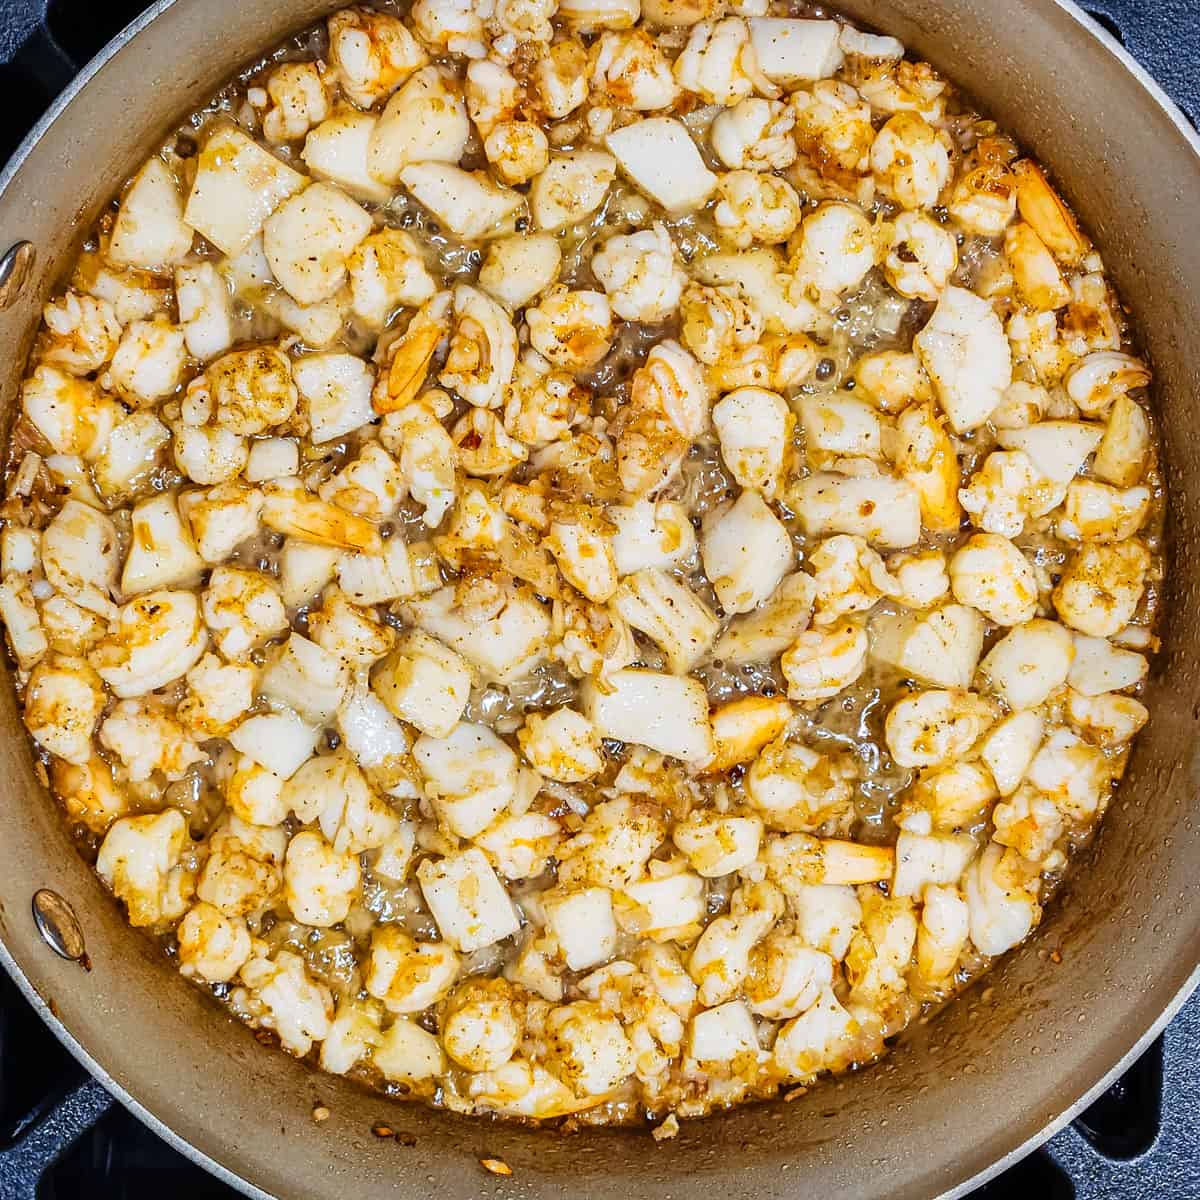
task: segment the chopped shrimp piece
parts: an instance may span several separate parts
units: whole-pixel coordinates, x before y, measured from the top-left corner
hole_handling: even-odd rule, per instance
[[[820,754],[797,742],[789,741],[785,735],[769,745],[753,763],[746,775],[746,791],[753,805],[771,828],[793,831],[814,832],[826,826],[843,824],[849,812],[855,770],[843,756]]]
[[[972,535],[958,550],[949,562],[951,586],[956,599],[977,609],[992,622],[1004,626],[1020,625],[1032,619],[1037,612],[1038,592],[1034,570],[1025,556],[1012,542],[1000,535],[984,533]]]
[[[1095,637],[1111,637],[1130,622],[1143,595],[1150,561],[1149,551],[1140,540],[1132,539],[1109,545],[1086,544],[1071,559],[1053,594],[1054,605],[1061,619],[1074,630]]]
[[[271,106],[263,117],[262,125],[264,136],[274,144],[299,140],[312,128],[326,119],[330,111],[330,101],[325,81],[316,63],[296,62],[282,64],[273,71],[266,82],[266,90]]]
[[[992,704],[971,692],[944,690],[930,690],[916,693],[892,706],[885,723],[885,737],[892,756],[900,766],[922,767],[943,765],[965,754],[994,721],[996,713]]]
[[[1041,619],[1034,619],[1016,627],[994,645],[980,665],[981,671],[994,691],[1013,709],[1038,708],[1057,689],[1066,682],[1075,651],[1070,632],[1057,622]]]
[[[334,1008],[332,996],[329,989],[311,978],[301,957],[290,951],[278,950],[271,959],[257,954],[241,967],[240,978],[245,986],[235,989],[230,1001],[235,1010],[253,1016],[258,1024],[277,1033],[284,1049],[299,1057],[306,1055],[315,1043],[322,1040],[330,1031]]]
[[[483,408],[495,408],[501,404],[504,390],[511,381],[518,353],[517,335],[508,314],[496,301],[474,288],[460,284],[454,291],[454,323],[447,358],[438,380],[444,387],[454,389],[471,404]]]
[[[969,935],[969,906],[960,891],[955,886],[929,886],[924,890],[920,924],[917,940],[917,969],[925,982],[934,985],[944,983],[952,973],[966,945]]]
[[[572,291],[559,284],[542,297],[538,305],[526,310],[525,318],[529,328],[530,342],[552,364],[574,372],[580,372],[596,365],[608,351],[613,335],[613,327],[609,302],[603,294],[591,291]]]
[[[712,409],[712,419],[720,440],[722,457],[737,482],[744,488],[758,490],[768,499],[775,495],[783,468],[794,419],[781,395],[763,388],[745,387],[729,392]]]
[[[104,688],[100,678],[85,660],[55,655],[39,663],[32,671],[26,689],[24,721],[32,736],[44,749],[69,763],[79,766],[87,765],[92,756],[92,738],[105,704]]]
[[[895,460],[896,470],[916,488],[920,496],[922,523],[931,530],[954,531],[958,529],[962,516],[958,492],[960,479],[959,466],[954,444],[935,412],[932,403],[910,406],[900,414],[895,427],[899,440]]]
[[[337,853],[319,832],[301,831],[289,843],[284,865],[284,897],[295,918],[304,924],[319,927],[328,927],[344,921],[359,887],[360,871],[357,856]]]
[[[797,119],[783,102],[750,96],[718,114],[711,127],[710,137],[713,150],[724,165],[733,170],[748,169],[758,171],[786,169],[796,158],[796,146],[790,134]]]
[[[800,281],[827,296],[837,296],[855,289],[875,264],[877,252],[874,233],[867,216],[854,204],[828,201],[804,218],[795,242],[789,265]]]
[[[924,213],[904,212],[896,220],[892,230],[888,252],[883,265],[885,275],[896,291],[907,298],[935,302],[946,287],[958,263],[957,243],[954,234]]]
[[[992,842],[968,870],[964,890],[968,907],[970,939],[983,954],[996,955],[1003,953],[1023,940],[1040,919],[1041,909],[1027,873],[1018,868],[1001,845]]]
[[[427,56],[409,30],[397,16],[360,8],[348,8],[335,13],[328,21],[330,62],[341,86],[353,103],[366,110],[390,94],[414,71],[428,61]]]
[[[43,320],[46,327],[45,343],[42,352],[42,362],[74,375],[83,376],[99,370],[110,361],[121,339],[122,327],[111,304],[105,300],[68,290],[59,300],[49,302],[43,310]]]
[[[239,918],[228,917],[210,904],[199,902],[188,911],[178,927],[180,973],[211,983],[227,983],[235,978],[252,953],[251,937],[245,922]]]
[[[869,642],[865,628],[852,621],[845,621],[835,626],[802,632],[790,649],[785,651],[781,659],[781,668],[788,682],[788,695],[791,699],[811,703],[831,698],[856,682],[866,667]]]
[[[208,635],[198,597],[190,592],[164,590],[143,594],[127,604],[119,611],[107,635],[89,654],[89,660],[104,681],[119,698],[132,698],[156,690],[186,674],[200,659],[208,645]]]
[[[672,74],[671,65],[654,39],[642,30],[603,33],[590,52],[592,88],[601,89],[617,106],[639,110],[655,110],[669,107],[674,102],[678,90]]]
[[[181,861],[187,838],[186,820],[178,809],[168,808],[157,814],[121,818],[113,824],[100,847],[97,863],[97,871],[119,899],[125,903],[131,925],[153,927],[181,916],[188,906],[195,884],[194,874]]]
[[[628,235],[611,236],[592,258],[592,269],[607,293],[613,312],[622,319],[650,324],[661,321],[677,308],[687,276],[676,262],[674,246],[664,226],[657,223],[653,228]]]
[[[871,166],[881,189],[905,209],[918,209],[933,207],[950,177],[949,154],[944,134],[940,134],[919,115],[912,112],[901,112],[890,118],[877,135],[871,149]]]

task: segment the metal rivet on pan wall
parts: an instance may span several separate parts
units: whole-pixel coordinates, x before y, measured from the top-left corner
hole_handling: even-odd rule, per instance
[[[58,893],[48,889],[42,889],[35,893],[32,906],[35,922],[42,937],[52,950],[65,959],[87,964],[86,948],[81,927],[71,905]]]
[[[29,241],[20,241],[9,248],[0,260],[0,310],[9,308],[18,297],[30,275],[36,255],[35,247]]]

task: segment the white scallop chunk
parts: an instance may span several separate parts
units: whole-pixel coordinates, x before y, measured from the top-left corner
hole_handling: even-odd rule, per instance
[[[197,159],[197,170],[184,213],[184,220],[226,255],[237,255],[249,245],[281,202],[301,191],[307,184],[307,179],[263,148],[235,126],[223,126],[213,133],[202,148]]]
[[[121,582],[122,591],[129,596],[157,588],[195,586],[205,566],[180,518],[174,494],[169,493],[149,499],[135,507],[131,516],[130,548],[124,564]]]
[[[604,760],[600,752],[600,733],[590,721],[575,709],[563,707],[546,713],[527,712],[524,725],[518,734],[519,744],[527,760],[542,776],[562,782],[582,782],[599,774],[603,770]]]
[[[374,177],[368,169],[368,148],[379,119],[373,115],[352,110],[344,110],[317,125],[307,136],[301,157],[315,176],[334,184],[357,199],[373,203],[387,203],[394,190]]]
[[[847,533],[863,537],[877,546],[887,549],[901,549],[914,545],[921,537],[920,497],[916,489],[907,481],[888,476],[851,476],[819,471],[800,481],[791,492],[792,502],[805,533],[813,538],[833,533]]]
[[[933,384],[940,403],[956,432],[965,433],[983,424],[1002,401],[1004,392],[1012,382],[1012,353],[1001,322],[990,302],[963,288],[952,286],[945,289],[931,318],[914,340],[914,345]]]
[[[716,188],[717,178],[706,166],[686,127],[678,120],[665,117],[639,120],[609,134],[605,143],[622,169],[639,188],[669,211],[679,213],[701,208]]]
[[[469,699],[471,684],[471,670],[461,655],[420,630],[408,630],[389,654],[371,672],[371,689],[394,715],[414,725],[424,733],[433,737],[447,737],[459,721]]]
[[[141,169],[122,198],[107,251],[108,260],[118,265],[158,271],[177,262],[190,251],[194,235],[192,227],[184,221],[183,204],[176,178],[162,159],[152,156]]]
[[[771,596],[795,561],[795,554],[788,531],[756,490],[747,489],[731,507],[707,525],[701,536],[701,554],[705,571],[723,608],[729,613],[750,612]]]
[[[466,240],[476,240],[495,234],[510,232],[511,221],[525,201],[521,194],[499,186],[483,173],[470,173],[450,164],[425,162],[406,166],[399,177],[406,189],[452,233]]]
[[[626,932],[661,942],[676,940],[690,941],[698,935],[705,915],[704,884],[700,876],[687,871],[661,877],[647,877],[625,885],[618,893],[614,902],[618,923]]]
[[[862,907],[854,888],[846,885],[826,884],[792,884],[787,889],[789,900],[796,914],[798,931],[807,943],[829,954],[833,959],[840,961],[845,958],[853,935],[861,921]]]
[[[784,579],[768,602],[755,611],[735,619],[714,646],[714,656],[734,665],[768,661],[786,650],[807,628],[811,619],[816,589],[812,576],[804,572],[795,572]]]
[[[371,216],[340,189],[326,183],[316,183],[285,202],[265,223],[263,229],[264,252],[276,280],[298,303],[309,306],[331,298],[348,279],[348,257],[372,230]]]
[[[613,598],[613,605],[630,626],[652,639],[664,652],[672,670],[680,675],[691,671],[708,652],[719,631],[719,622],[706,603],[678,578],[663,571],[644,570],[627,577],[618,588]]]
[[[1074,635],[1075,655],[1068,678],[1070,687],[1088,697],[1124,690],[1136,686],[1146,677],[1149,667],[1147,659],[1140,653],[1114,646],[1105,639],[1092,637],[1077,633]]]
[[[279,712],[253,716],[242,722],[228,737],[235,749],[284,779],[290,778],[314,753],[321,731],[305,723],[294,712]]]
[[[997,433],[997,440],[1004,449],[1024,452],[1037,472],[1045,478],[1061,484],[1069,483],[1077,474],[1090,454],[1098,447],[1104,435],[1104,427],[1094,423],[1065,420],[1051,420],[1038,422],[1020,429],[1002,430]]]
[[[612,894],[606,887],[592,887],[563,893],[555,891],[544,895],[543,904],[547,926],[558,942],[569,970],[584,970],[606,961],[615,953],[618,936],[612,905]]]
[[[268,661],[260,682],[261,693],[279,704],[287,706],[314,725],[322,725],[337,712],[345,693],[348,682],[348,669],[339,657],[301,635],[293,633],[288,640]]]
[[[607,515],[617,528],[611,543],[618,575],[623,576],[645,569],[667,569],[691,557],[698,545],[686,506],[670,501],[644,499],[628,505],[615,505],[607,509]]]
[[[1042,741],[1046,721],[1040,710],[1025,709],[1013,713],[997,724],[984,738],[979,747],[980,757],[991,773],[997,789],[1003,797],[1014,793],[1021,783]]]
[[[1075,649],[1071,634],[1062,624],[1042,619],[1035,619],[1013,629],[992,648],[979,666],[995,692],[1013,709],[1036,708],[1047,700],[1051,694],[1066,683],[1075,653]]]
[[[562,260],[562,251],[553,235],[525,233],[497,239],[490,243],[479,277],[480,287],[513,310],[522,308],[553,283],[558,276]]]
[[[440,1042],[435,1036],[410,1020],[399,1018],[385,1031],[370,1060],[390,1082],[414,1083],[441,1075],[445,1071],[446,1061]]]
[[[757,1055],[759,1048],[754,1020],[745,1003],[740,1001],[730,1001],[713,1008],[703,1009],[692,1018],[689,1032],[688,1049],[690,1056],[698,1061],[728,1064],[740,1055],[751,1054]]]
[[[877,617],[870,625],[872,658],[892,666],[924,683],[947,688],[965,688],[970,685],[982,651],[985,628],[984,616],[971,607],[949,603],[928,613],[906,613]]]
[[[800,421],[806,436],[806,447],[810,456],[815,451],[822,451],[840,456],[879,458],[881,453],[881,425],[878,412],[873,406],[853,396],[835,394],[799,397]]]
[[[704,878],[716,878],[742,870],[751,865],[758,856],[763,830],[763,822],[757,817],[723,816],[701,812],[692,815],[687,821],[677,823],[671,836],[676,845],[687,857],[691,866]]]
[[[957,835],[925,836],[905,831],[899,834],[896,844],[896,864],[891,894],[899,897],[919,896],[926,886],[956,883],[975,854],[975,843],[970,837]]]
[[[158,463],[161,450],[170,441],[170,431],[150,410],[139,410],[129,415],[114,428],[100,456],[92,464],[92,476],[101,495],[108,500],[120,498],[137,490],[137,486],[151,474]]]
[[[513,587],[506,594],[503,609],[485,620],[471,617],[456,609],[453,588],[444,588],[405,606],[413,622],[448,644],[470,662],[486,680],[507,684],[526,676],[541,659],[545,651],[551,630],[550,616],[544,605],[526,591]]]
[[[461,722],[442,739],[422,735],[413,746],[413,755],[423,775],[427,791],[441,820],[452,833],[459,837],[472,838],[486,829],[514,798],[518,781],[518,760],[514,751],[486,726]]]
[[[844,57],[840,43],[841,26],[836,21],[770,17],[753,17],[749,20],[750,38],[760,70],[772,81],[786,86],[805,81],[813,81],[831,77],[842,64]]]
[[[311,428],[312,442],[319,444],[337,439],[374,419],[375,414],[370,401],[375,377],[364,361],[351,354],[335,352],[303,356],[293,364],[293,378],[304,401]]]
[[[417,877],[424,897],[444,940],[462,953],[471,953],[512,935],[521,927],[518,915],[506,890],[481,850],[473,848],[437,860],[424,860],[417,869]]]
[[[583,710],[606,737],[650,748],[687,762],[702,765],[712,758],[714,750],[707,695],[699,680],[642,669],[627,669],[610,673],[605,691],[590,680],[583,686]]]
[[[457,163],[465,151],[470,133],[470,126],[465,105],[444,68],[430,65],[418,70],[389,100],[371,134],[368,147],[367,166],[372,177],[390,186],[399,182],[403,169],[410,164],[435,162]]]

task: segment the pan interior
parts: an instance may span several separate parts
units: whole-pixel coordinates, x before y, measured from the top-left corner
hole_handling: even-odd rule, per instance
[[[639,1133],[604,1131],[568,1136],[455,1118],[423,1108],[395,1105],[259,1047],[250,1035],[162,963],[154,947],[131,931],[105,890],[74,852],[58,814],[35,777],[11,687],[0,688],[0,762],[7,794],[0,810],[0,932],[17,969],[116,1086],[195,1149],[263,1192],[290,1197],[331,1194],[548,1196],[583,1191],[596,1198],[678,1194],[700,1182],[730,1198],[819,1194],[831,1200],[884,1196],[897,1200],[947,1193],[1039,1134],[1134,1047],[1191,978],[1200,957],[1200,833],[1192,808],[1200,767],[1200,620],[1196,592],[1200,457],[1189,452],[1200,367],[1180,333],[1200,326],[1200,154],[1154,97],[1070,10],[1051,0],[896,0],[884,10],[866,0],[846,0],[846,15],[897,36],[963,87],[1050,168],[1100,247],[1139,328],[1155,373],[1171,493],[1172,593],[1147,702],[1154,714],[1090,856],[1027,947],[1005,960],[986,981],[869,1070],[810,1090],[790,1103],[749,1107],[709,1121],[686,1123],[673,1141],[655,1144]],[[0,399],[9,413],[41,304],[75,251],[80,232],[171,123],[209,95],[238,65],[334,7],[323,0],[242,0],[219,11],[204,0],[174,0],[100,67],[26,155],[0,195],[4,245],[27,238],[38,250],[34,277],[0,324],[9,351],[0,376]],[[94,967],[90,973],[49,953],[35,930],[30,899],[47,886],[74,902]],[[503,1158],[514,1172],[504,1180],[482,1175],[480,1157]],[[411,1146],[371,1135],[381,1119],[416,1139]],[[319,1127],[310,1118],[318,1100],[333,1112]]]

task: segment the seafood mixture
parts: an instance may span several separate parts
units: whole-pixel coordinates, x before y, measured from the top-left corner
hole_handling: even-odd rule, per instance
[[[421,0],[341,10],[250,68],[173,133],[97,220],[66,284],[45,307],[9,443],[0,601],[24,717],[48,785],[107,887],[182,972],[291,1055],[457,1112],[596,1123],[650,1120],[667,1137],[679,1121],[871,1062],[910,1021],[952,996],[1035,929],[1046,901],[1101,818],[1148,711],[1140,701],[1161,581],[1161,490],[1144,365],[1097,251],[1039,165],[898,42],[784,0]]]

